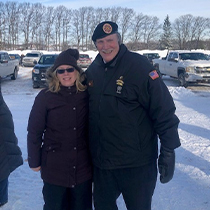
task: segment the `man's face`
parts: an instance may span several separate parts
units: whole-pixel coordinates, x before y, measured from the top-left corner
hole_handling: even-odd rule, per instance
[[[117,54],[119,50],[119,46],[117,34],[112,34],[103,38],[99,39],[96,40],[96,45],[97,49],[102,57],[106,63],[112,60]]]

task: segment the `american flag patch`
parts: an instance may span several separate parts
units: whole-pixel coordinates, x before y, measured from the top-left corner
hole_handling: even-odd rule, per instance
[[[149,73],[149,76],[154,80],[158,78],[159,78],[159,76],[156,70],[153,70],[153,71]]]

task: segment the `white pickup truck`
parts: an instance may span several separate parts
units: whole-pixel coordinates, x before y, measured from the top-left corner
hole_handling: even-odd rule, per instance
[[[0,77],[5,77],[10,76],[12,80],[15,80],[17,77],[19,69],[19,61],[16,59],[11,59],[8,54],[7,52],[1,51],[0,52]]]
[[[170,51],[166,57],[167,58],[157,59],[153,59],[153,64],[156,69],[162,74],[160,75],[168,75],[174,78],[178,78],[180,86],[182,86],[187,87],[190,82],[210,82],[210,61],[205,54],[200,52],[186,51]]]

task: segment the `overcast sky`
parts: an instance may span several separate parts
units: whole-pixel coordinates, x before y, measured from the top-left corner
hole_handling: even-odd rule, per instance
[[[55,6],[63,5],[68,8],[77,9],[86,6],[92,6],[95,8],[100,7],[104,8],[109,7],[124,7],[133,9],[137,13],[143,13],[144,15],[157,16],[161,22],[165,19],[166,15],[168,14],[171,21],[173,21],[182,15],[190,14],[194,16],[210,17],[210,12],[209,14],[210,6],[210,0],[198,0],[200,1],[192,0],[136,0],[58,0],[42,0],[38,1],[34,0],[30,1],[31,0],[11,0],[18,2],[29,2],[34,3],[39,2],[46,6],[52,6],[57,7]],[[0,0],[0,1],[5,2],[8,0]]]

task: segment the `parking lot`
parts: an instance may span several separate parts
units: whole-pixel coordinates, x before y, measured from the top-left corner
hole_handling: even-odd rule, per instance
[[[33,67],[24,67],[20,66],[20,67],[17,80],[12,80],[8,77],[9,78],[3,78],[2,81],[2,90],[3,94],[6,93],[10,92],[12,90],[13,92],[13,94],[22,94],[20,93],[29,94],[34,94],[38,93],[41,89],[40,88],[36,89],[33,89],[32,81],[31,76],[31,72]],[[204,84],[205,83],[202,83],[198,84],[191,84],[186,88],[193,91],[194,93],[208,97],[210,97],[210,83]],[[175,87],[179,87],[178,80],[171,78],[167,76],[163,76],[163,80],[167,86]]]

